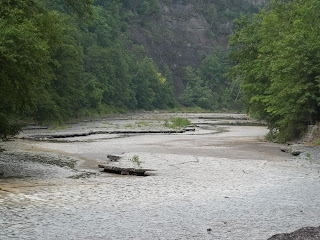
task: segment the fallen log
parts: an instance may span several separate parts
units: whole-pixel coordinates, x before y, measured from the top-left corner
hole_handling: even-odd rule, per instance
[[[130,168],[120,167],[104,165],[98,165],[99,168],[103,168],[105,172],[113,173],[117,174],[126,175],[130,175],[145,176],[145,172],[150,171],[157,171],[152,169],[136,168]]]

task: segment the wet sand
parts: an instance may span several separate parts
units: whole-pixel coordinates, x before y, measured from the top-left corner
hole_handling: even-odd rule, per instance
[[[179,114],[195,123],[195,130],[179,134],[103,134],[50,141],[37,141],[20,139],[2,144],[6,151],[0,155],[0,168],[3,176],[0,180],[0,239],[216,239],[254,239],[266,239],[277,233],[288,232],[307,226],[318,226],[320,222],[320,172],[319,164],[304,158],[292,156],[279,150],[281,145],[266,142],[262,140],[267,131],[266,127],[252,126],[236,126],[216,125],[212,117],[227,118],[231,115],[215,114]],[[106,129],[163,129],[163,121],[177,114],[140,114],[112,117],[92,122],[79,123],[58,131],[48,130],[31,130],[23,132],[20,137],[61,132],[79,132]],[[145,177],[116,175],[102,172],[96,165],[108,163],[107,154],[122,156],[123,162],[137,155],[142,162],[141,167],[158,170]]]

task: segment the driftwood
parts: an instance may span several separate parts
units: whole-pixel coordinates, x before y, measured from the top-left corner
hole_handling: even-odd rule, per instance
[[[130,175],[145,176],[145,172],[148,171],[157,171],[155,170],[150,169],[136,168],[128,168],[112,166],[104,165],[98,165],[99,168],[103,168],[105,172],[114,173],[124,175]]]

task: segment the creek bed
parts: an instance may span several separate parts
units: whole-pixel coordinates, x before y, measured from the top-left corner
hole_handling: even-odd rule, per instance
[[[246,239],[255,240],[266,239],[277,233],[290,232],[302,227],[320,225],[320,182],[319,165],[300,157],[294,157],[290,154],[281,152],[279,145],[262,141],[263,137],[267,132],[266,127],[256,126],[217,126],[205,125],[205,128],[195,127],[195,131],[178,134],[132,134],[115,138],[102,138],[98,135],[90,136],[90,141],[35,141],[19,139],[2,144],[6,150],[0,157],[0,166],[8,163],[10,154],[25,153],[41,156],[51,156],[55,159],[76,161],[73,167],[28,160],[18,159],[13,160],[15,166],[28,166],[32,169],[46,169],[42,171],[21,174],[17,177],[1,179],[0,202],[0,239],[171,239],[219,239],[223,240]],[[105,125],[126,129],[137,122],[148,122],[146,128],[163,129],[162,120],[175,116],[187,117],[194,123],[219,115],[219,122],[224,114],[142,114],[122,116],[116,119],[103,119],[110,124],[103,124],[99,121],[76,124],[67,129],[55,131],[43,129],[25,131],[20,137],[35,134],[40,134],[98,129]],[[157,169],[147,177],[101,173],[98,164],[108,164],[108,155],[116,155],[126,159],[139,156],[142,168]],[[23,178],[29,174],[32,178]],[[231,115],[225,115],[228,120]]]

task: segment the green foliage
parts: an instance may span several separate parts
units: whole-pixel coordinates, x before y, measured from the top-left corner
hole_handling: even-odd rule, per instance
[[[92,8],[93,0],[80,0],[82,1],[76,0],[64,0],[64,4],[69,7],[79,16],[83,18],[91,16],[92,10]]]
[[[246,102],[248,111],[268,121],[271,130],[276,131],[277,141],[286,141],[300,136],[308,124],[312,124],[319,120],[320,90],[319,80],[320,68],[320,28],[314,24],[319,17],[320,3],[314,0],[301,1],[303,0],[288,1],[273,0],[269,11],[264,10],[250,19],[243,18],[237,21],[237,30],[230,41],[233,48],[231,55],[236,64],[229,72],[229,76],[235,81],[240,81],[244,101]]]
[[[70,15],[77,14],[75,15],[81,19],[86,21],[90,19],[92,15],[92,8],[93,0],[57,0],[53,1],[49,0],[43,0],[39,2],[44,2],[47,7],[47,8],[51,9],[53,8],[58,11]]]
[[[131,161],[135,164],[140,168],[143,162],[141,161],[138,155],[134,155],[131,159],[128,159]]]
[[[137,46],[128,40],[127,25],[127,20],[130,15],[128,8],[138,11],[146,17],[155,16],[159,11],[158,1],[96,1],[93,6],[91,0],[64,0],[52,1],[42,0],[36,1],[9,0],[0,2],[0,137],[17,134],[19,127],[11,119],[18,119],[25,116],[29,116],[41,122],[53,122],[62,123],[65,119],[98,114],[102,114],[130,109],[141,109],[166,108],[175,106],[172,83],[165,78],[170,77],[164,68],[164,76],[153,61],[146,57],[143,47]]]
[[[199,107],[205,109],[217,110],[226,109],[238,109],[239,105],[236,101],[236,94],[231,84],[225,77],[228,65],[228,60],[224,50],[217,50],[205,58],[197,70],[191,67],[185,68],[185,79],[187,82],[186,88],[183,93],[179,98],[179,102],[186,107]]]
[[[138,22],[144,26],[148,26],[151,21],[158,18],[160,15],[160,8],[159,1],[157,0],[147,0],[149,1],[141,0],[135,0],[131,1],[127,0],[123,0],[121,1],[123,5],[123,6],[131,12],[131,17],[133,17],[137,23]]]
[[[164,126],[168,128],[179,129],[187,126],[191,124],[191,123],[188,119],[184,118],[176,117],[178,118],[172,118],[170,121],[166,120]]]
[[[212,93],[207,85],[200,76],[196,73],[194,69],[190,67],[186,67],[186,75],[187,85],[185,90],[181,96],[180,95],[179,101],[185,106],[189,107],[198,106],[202,108],[210,108],[214,101]]]
[[[320,146],[320,139],[318,139],[314,141],[313,144],[315,146]]]
[[[0,111],[1,119],[0,136],[3,137],[17,133],[17,127],[14,123],[12,126],[10,118],[20,115],[32,108],[32,100],[35,93],[36,86],[42,85],[44,79],[50,79],[48,63],[50,59],[48,40],[43,32],[40,23],[45,12],[37,2],[22,1],[1,1],[0,4]]]
[[[10,118],[10,116],[0,113],[0,139],[5,140],[6,140],[8,136],[12,136],[17,134],[19,133],[21,128],[21,124],[14,122],[14,120]]]
[[[180,112],[187,113],[196,113],[211,112],[211,110],[205,109],[198,107],[177,107],[167,110],[170,112],[177,112],[182,113]]]
[[[36,6],[32,4],[27,5],[22,1],[18,1],[16,5],[12,5],[7,2],[0,2],[0,16],[6,16],[1,18],[0,25],[0,76],[1,82],[0,93],[1,111],[4,107],[8,110],[19,110],[27,105],[33,94],[33,88],[37,85],[42,83],[42,79],[46,76],[48,69],[46,65],[49,60],[48,44],[37,24],[41,17],[41,10],[37,10]],[[29,11],[37,11],[33,19],[29,15]]]

